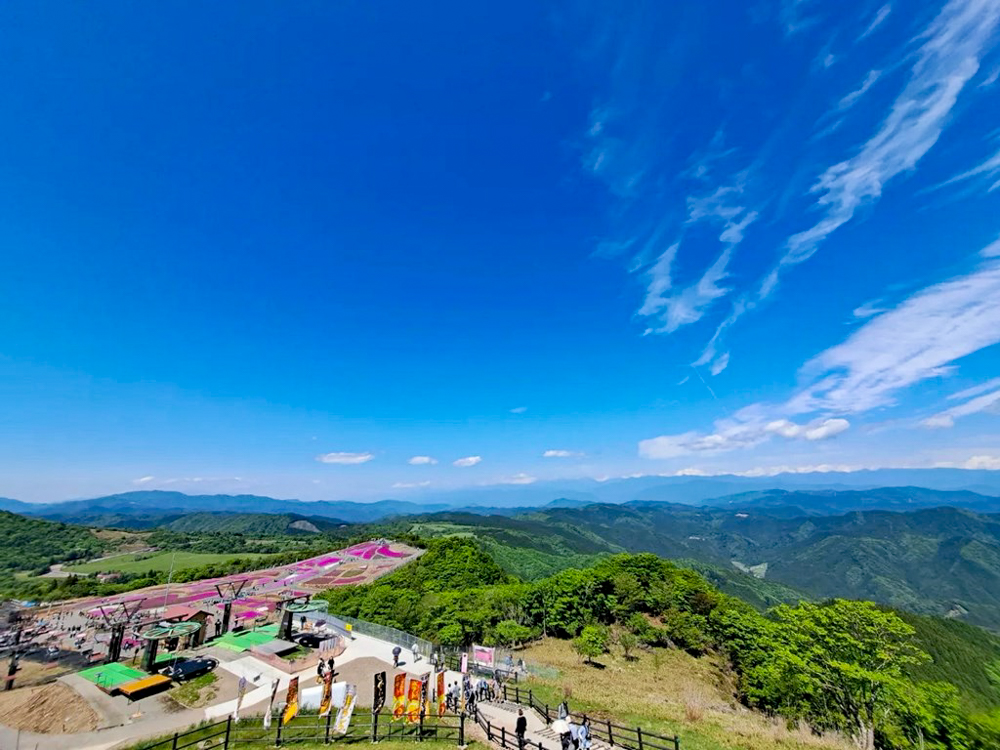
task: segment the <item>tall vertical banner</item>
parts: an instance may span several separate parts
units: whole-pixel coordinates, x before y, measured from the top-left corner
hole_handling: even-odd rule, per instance
[[[372,708],[372,713],[377,714],[381,711],[385,703],[386,693],[386,672],[384,671],[374,675],[374,690]]]
[[[325,716],[330,712],[332,704],[332,695],[333,671],[329,671],[324,675],[323,682],[323,689],[320,706],[320,716]]]
[[[393,720],[399,720],[403,718],[406,712],[405,679],[405,674],[400,673],[396,675],[394,679],[393,708],[392,716]]]
[[[406,718],[409,723],[415,723],[419,721],[420,715],[422,688],[422,682],[417,679],[411,679],[409,682],[406,709]]]
[[[270,697],[267,709],[263,719],[263,728],[267,729],[271,726],[273,707],[279,685],[279,679],[273,679],[272,681]]]
[[[246,676],[242,676],[239,681],[238,685],[236,703],[235,709],[233,715],[233,721],[237,723],[239,722],[239,712],[246,692],[247,684]]]
[[[432,715],[431,704],[431,681],[432,673],[424,674],[421,681],[422,696],[421,699],[421,712],[425,717]]]
[[[337,715],[334,724],[334,731],[342,735],[346,734],[349,724],[356,702],[357,689],[356,685],[348,685],[347,688],[344,702]]]
[[[286,700],[286,704],[281,721],[282,725],[286,725],[297,715],[299,710],[298,695],[299,677],[292,677],[289,683]]]
[[[438,712],[438,716],[443,716],[446,711],[446,703],[445,672],[442,671],[437,673],[437,690]]]
[[[461,668],[460,670],[463,675],[468,672],[468,653],[463,653],[461,657]]]

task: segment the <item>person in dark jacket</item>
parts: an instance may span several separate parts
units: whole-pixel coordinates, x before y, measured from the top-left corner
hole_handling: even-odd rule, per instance
[[[523,750],[525,743],[525,737],[527,726],[527,720],[522,709],[518,709],[518,717],[516,721],[515,732],[517,739],[519,750]]]
[[[393,660],[394,658],[393,667],[398,669],[399,663],[399,658],[402,650],[400,646],[395,646],[392,650]]]

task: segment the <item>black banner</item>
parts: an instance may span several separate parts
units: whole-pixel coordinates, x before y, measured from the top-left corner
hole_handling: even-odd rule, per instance
[[[386,696],[386,671],[374,674],[374,694],[372,711],[375,715],[380,712],[384,705]]]

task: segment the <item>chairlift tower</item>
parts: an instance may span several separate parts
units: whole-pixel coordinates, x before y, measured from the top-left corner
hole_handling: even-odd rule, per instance
[[[141,663],[141,669],[149,674],[154,674],[158,647],[160,642],[192,635],[200,629],[201,625],[196,622],[181,622],[158,626],[153,626],[139,635],[146,643]]]
[[[293,627],[293,616],[326,609],[327,602],[311,601],[309,594],[296,594],[289,592],[281,600],[280,604],[282,612],[282,616],[278,634],[279,639],[291,640]]]
[[[103,618],[105,626],[111,633],[105,664],[110,664],[116,662],[120,659],[126,628],[138,620],[144,598],[120,601],[112,605],[103,605],[97,608]]]
[[[222,627],[217,635],[224,635],[229,631],[231,619],[233,603],[243,597],[243,591],[250,579],[245,578],[236,580],[226,580],[216,584],[215,587],[223,603],[223,610]]]

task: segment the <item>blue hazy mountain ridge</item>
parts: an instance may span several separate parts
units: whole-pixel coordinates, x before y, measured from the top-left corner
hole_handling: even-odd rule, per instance
[[[871,471],[785,474],[769,477],[744,477],[729,475],[706,477],[671,477],[649,476],[601,481],[590,479],[542,482],[523,487],[491,487],[407,494],[406,499],[382,499],[372,502],[348,501],[303,501],[252,495],[194,495],[162,490],[134,491],[93,498],[41,504],[0,498],[0,508],[8,511],[79,523],[110,513],[125,516],[220,511],[266,513],[288,513],[335,518],[352,523],[365,523],[402,515],[414,515],[462,509],[472,512],[509,515],[555,502],[565,507],[598,503],[663,502],[687,505],[749,503],[763,504],[775,511],[801,506],[803,514],[844,512],[855,508],[898,509],[952,505],[988,512],[1000,509],[1000,505],[989,504],[1000,494],[1000,472],[951,469],[885,469]],[[900,495],[885,488],[913,488]],[[920,500],[906,504],[905,498]]]
[[[775,510],[787,517],[815,515],[830,515],[859,510],[885,510],[904,511],[942,507],[958,507],[985,513],[1000,513],[1000,498],[966,490],[931,490],[920,487],[884,487],[867,490],[790,490],[772,489],[764,491],[751,491],[712,499],[705,502],[703,506],[710,507],[762,510],[773,516]]]

